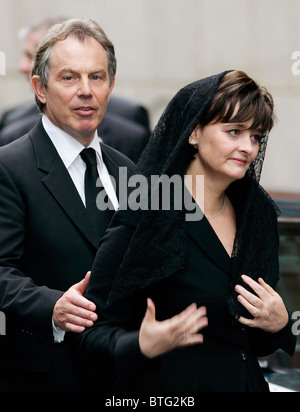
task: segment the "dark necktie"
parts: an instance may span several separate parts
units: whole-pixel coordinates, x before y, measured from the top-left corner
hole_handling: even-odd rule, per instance
[[[82,158],[86,164],[85,181],[85,188],[86,208],[89,216],[92,222],[93,226],[96,226],[97,232],[101,238],[102,237],[110,221],[113,214],[113,210],[105,209],[107,210],[100,210],[97,206],[97,197],[104,188],[99,177],[97,166],[96,152],[93,148],[83,149],[80,154]],[[101,196],[101,199],[104,199],[106,204],[108,203],[108,197],[105,191],[106,196]]]

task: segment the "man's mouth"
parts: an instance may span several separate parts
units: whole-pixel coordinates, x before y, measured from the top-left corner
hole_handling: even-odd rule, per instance
[[[95,112],[95,108],[94,108],[90,106],[79,106],[81,107],[77,107],[73,110],[77,113],[81,115],[82,115],[86,116],[91,115]]]

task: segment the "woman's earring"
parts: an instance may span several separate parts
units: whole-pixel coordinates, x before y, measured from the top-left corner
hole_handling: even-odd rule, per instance
[[[189,143],[192,145],[196,148],[197,148],[197,143],[193,138]]]

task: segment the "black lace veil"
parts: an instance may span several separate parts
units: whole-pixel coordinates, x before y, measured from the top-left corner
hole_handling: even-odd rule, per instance
[[[119,272],[116,277],[107,304],[112,304],[115,299],[133,294],[137,290],[168,277],[185,267],[187,252],[187,229],[184,210],[146,210],[134,212],[130,210],[124,211],[120,210],[118,215],[126,224],[136,227]],[[231,284],[228,293],[228,306],[233,317],[243,313],[242,307],[237,301],[234,285],[241,282],[240,276],[244,273],[254,278],[263,277],[268,281],[268,275],[271,268],[270,258],[272,249],[276,247],[277,235],[274,223],[276,219],[276,206],[259,184],[268,138],[267,134],[262,138],[258,155],[244,178],[233,183],[228,189],[228,195],[237,211],[237,233],[232,257]],[[189,136],[200,122],[214,95],[222,79],[227,71],[195,82],[181,89],[170,102],[163,113],[137,166],[136,173],[145,176],[149,182],[152,175],[178,175],[183,178],[196,150],[189,144]],[[270,227],[274,229],[274,233],[270,233]]]

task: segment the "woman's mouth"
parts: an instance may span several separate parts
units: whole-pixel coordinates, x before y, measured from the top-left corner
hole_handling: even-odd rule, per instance
[[[241,165],[243,166],[247,164],[247,161],[245,159],[237,158],[231,158],[230,160],[234,161],[236,164]]]

